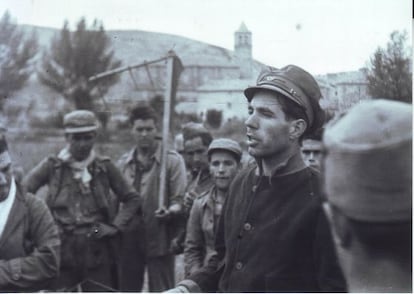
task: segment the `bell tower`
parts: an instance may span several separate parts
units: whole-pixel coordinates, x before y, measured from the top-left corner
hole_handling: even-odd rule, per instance
[[[244,22],[242,22],[238,30],[234,34],[235,38],[234,43],[234,49],[235,57],[236,61],[240,68],[240,79],[247,79],[251,78],[252,72],[252,34],[247,28]]]

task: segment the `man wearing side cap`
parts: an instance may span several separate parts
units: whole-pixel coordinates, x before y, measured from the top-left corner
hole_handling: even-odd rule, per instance
[[[324,184],[327,201],[324,206],[331,225],[339,258],[349,287],[350,292],[412,292],[412,106],[405,103],[387,100],[374,100],[364,102],[354,107],[344,116],[328,126],[323,139],[326,151],[323,163],[324,175]]]
[[[257,160],[257,167],[250,167],[240,172],[235,178],[230,187],[216,233],[215,248],[217,254],[210,258],[208,265],[196,272],[187,279],[180,282],[172,291],[181,291],[208,292],[212,291],[233,292],[339,292],[346,291],[344,279],[338,264],[328,224],[321,205],[318,173],[305,165],[301,157],[300,144],[302,136],[313,132],[321,127],[324,119],[319,104],[321,96],[320,90],[314,78],[304,70],[294,65],[290,65],[281,69],[269,68],[259,75],[256,86],[247,88],[244,93],[249,102],[249,115],[246,121],[248,152]]]
[[[55,290],[74,290],[91,291],[104,291],[117,288],[118,279],[116,253],[115,251],[119,233],[124,230],[129,221],[140,207],[140,198],[133,188],[127,184],[122,175],[109,158],[98,156],[94,150],[98,124],[95,116],[92,112],[85,110],[76,110],[64,116],[65,135],[67,146],[61,150],[57,156],[49,156],[39,163],[27,176],[24,181],[27,190],[34,193],[41,187],[47,185],[49,189],[46,201],[59,228],[62,243],[60,275],[54,285]],[[123,202],[125,209],[117,211],[119,202]]]
[[[214,234],[230,184],[239,170],[241,166],[240,162],[242,154],[242,150],[240,146],[236,141],[225,138],[220,138],[212,141],[207,152],[211,176],[214,182],[214,186],[196,198],[193,204],[187,224],[187,231],[184,252],[184,256],[186,275],[190,275],[203,266],[214,252]]]
[[[52,279],[58,275],[60,258],[59,254],[60,244],[58,229],[54,222],[53,218],[44,201],[28,193],[24,193],[21,187],[14,177],[12,169],[12,161],[9,154],[5,136],[1,133],[0,138],[0,292],[33,292],[47,289]]]

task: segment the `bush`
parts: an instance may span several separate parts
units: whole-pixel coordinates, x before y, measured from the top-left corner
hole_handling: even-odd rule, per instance
[[[221,110],[212,109],[208,109],[206,115],[206,121],[209,126],[214,129],[218,129],[221,126],[223,118],[223,114]]]
[[[40,128],[49,129],[53,128],[58,129],[62,129],[63,127],[63,118],[64,114],[61,112],[58,112],[54,113],[48,114],[44,116],[33,116],[29,118],[29,125],[34,128]]]

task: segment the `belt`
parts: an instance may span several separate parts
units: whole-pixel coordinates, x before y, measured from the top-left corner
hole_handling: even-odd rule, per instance
[[[93,233],[94,227],[93,223],[89,225],[84,225],[77,227],[68,228],[68,227],[65,228],[64,226],[62,229],[64,234],[73,235],[87,235]]]

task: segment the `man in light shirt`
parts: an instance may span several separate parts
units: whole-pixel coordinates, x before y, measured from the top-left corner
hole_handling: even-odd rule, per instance
[[[0,138],[0,292],[30,292],[47,289],[48,283],[58,275],[60,259],[60,243],[57,227],[54,222],[51,214],[43,200],[23,192],[19,184],[15,181],[12,170],[12,161],[8,151],[5,135],[1,133]]]

